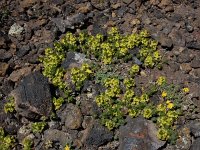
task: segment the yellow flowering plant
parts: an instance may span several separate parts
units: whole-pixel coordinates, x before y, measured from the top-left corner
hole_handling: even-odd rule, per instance
[[[101,111],[100,120],[109,130],[116,128],[125,123],[125,119],[128,114],[131,117],[136,117],[140,115],[147,119],[152,120],[158,125],[158,137],[162,140],[175,141],[175,122],[180,114],[180,99],[189,92],[189,88],[185,88],[180,92],[179,88],[172,84],[168,84],[166,78],[163,76],[159,76],[157,80],[149,85],[146,85],[143,90],[134,79],[140,75],[140,71],[147,68],[152,68],[160,66],[162,60],[162,56],[160,52],[157,48],[158,42],[150,38],[149,33],[145,30],[128,35],[120,34],[117,28],[113,27],[108,31],[107,36],[103,36],[102,34],[90,35],[85,32],[82,32],[75,34],[69,32],[59,41],[55,42],[53,47],[45,49],[45,55],[39,59],[42,62],[44,67],[43,72],[44,76],[48,77],[50,82],[65,94],[65,97],[59,97],[60,95],[55,96],[59,98],[53,98],[53,102],[56,110],[60,108],[65,101],[64,100],[83,93],[82,88],[86,80],[90,80],[97,79],[91,84],[99,84],[103,87],[95,98],[95,102]],[[87,63],[80,64],[80,67],[74,67],[67,70],[61,67],[69,51],[73,51],[85,54],[87,58],[93,60],[93,67],[91,64]],[[139,65],[131,61],[135,61],[134,56],[142,62]],[[135,48],[139,49],[138,54],[133,54],[132,52]],[[69,86],[72,83],[75,88],[74,92],[72,92],[73,89]],[[43,128],[36,124],[36,130]],[[70,81],[64,79],[69,74]],[[158,100],[154,100],[154,95],[158,96]],[[118,67],[122,64],[129,67]]]

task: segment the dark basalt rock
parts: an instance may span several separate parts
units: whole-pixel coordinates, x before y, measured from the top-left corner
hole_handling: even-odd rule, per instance
[[[11,53],[6,51],[7,50],[1,49],[0,50],[0,61],[8,61],[12,56],[12,54]]]
[[[59,111],[59,113],[58,113],[61,119],[61,123],[62,122],[64,123],[66,128],[73,129],[77,129],[81,127],[81,125],[83,118],[80,110],[77,106],[72,104],[68,104],[66,108],[63,110]]]
[[[97,149],[98,146],[102,145],[111,141],[113,137],[113,133],[109,131],[106,127],[104,127],[101,125],[97,123],[95,123],[90,127],[88,127],[85,131],[84,129],[83,135],[84,133],[83,140],[84,138],[83,142],[85,146],[86,145],[88,147],[92,147]]]
[[[21,47],[20,47],[16,54],[17,56],[21,58],[22,57],[26,55],[30,50],[30,46],[29,45],[25,45]]]
[[[18,87],[11,92],[11,95],[14,97],[15,101],[15,108],[18,113],[23,116],[28,118],[35,119],[37,119],[34,117],[40,116],[44,116],[48,117],[50,115],[52,107],[52,102],[50,90],[50,87],[48,83],[48,79],[44,77],[41,73],[37,72],[36,72],[26,76],[21,82]]]
[[[189,42],[186,44],[187,49],[188,48],[191,49],[200,50],[200,43],[193,41]]]
[[[56,141],[60,143],[63,147],[67,144],[72,142],[72,138],[71,137],[68,133],[55,129],[48,129],[50,130],[46,130],[44,133],[44,141],[54,141],[54,142]]]
[[[76,14],[71,16],[66,17],[66,19],[60,18],[53,18],[51,19],[56,25],[61,32],[64,33],[66,29],[73,29],[76,27],[74,26],[79,26],[79,27],[83,25],[87,19],[87,16],[81,13],[78,13],[80,14]]]
[[[10,81],[11,80],[7,80],[3,82],[1,88],[0,86],[0,91],[5,95],[7,95],[13,90],[14,86],[14,82]]]
[[[91,0],[91,2],[92,6],[96,8],[97,9],[101,10],[105,10],[105,9],[109,8],[110,4],[110,2],[106,0],[101,1],[97,0]]]
[[[161,141],[157,139],[156,135],[157,131],[154,124],[151,122],[144,119],[144,118],[139,117],[134,119],[129,118],[126,120],[128,120],[126,125],[120,127],[120,135],[119,139],[120,141],[120,145],[119,149],[122,150],[156,150],[162,147],[165,143],[164,141]]]
[[[190,130],[192,134],[195,138],[200,137],[200,122],[196,121],[192,122],[190,124]]]

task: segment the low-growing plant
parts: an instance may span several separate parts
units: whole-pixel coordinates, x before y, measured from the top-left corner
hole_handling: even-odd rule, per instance
[[[32,146],[33,146],[33,142],[32,139],[31,139],[27,137],[25,138],[24,138],[22,142],[23,148],[23,150],[31,150]]]
[[[55,98],[54,96],[53,101],[53,103],[56,111],[57,110],[62,106],[62,105],[65,101],[63,97]]]
[[[15,139],[13,136],[7,135],[5,133],[3,128],[1,126],[0,128],[0,149],[3,150],[8,150],[13,148],[14,147]]]
[[[80,90],[83,85],[84,81],[89,78],[92,73],[92,71],[90,67],[87,63],[83,63],[81,67],[79,68],[74,67],[74,68],[71,69],[71,75],[72,83],[75,85],[76,89],[76,90]]]
[[[135,77],[140,75],[140,74],[143,69],[156,67],[161,68],[162,60],[162,56],[157,48],[158,42],[150,38],[149,33],[145,30],[128,35],[123,35],[114,27],[104,36],[100,34],[94,35],[90,35],[85,32],[74,34],[68,32],[61,40],[55,43],[53,48],[47,48],[45,51],[45,56],[41,57],[40,61],[43,63],[44,67],[43,73],[50,81],[67,95],[66,97],[72,97],[72,92],[70,91],[69,82],[71,82],[76,88],[76,93],[81,93],[81,89],[86,80],[95,79],[95,83],[101,84],[104,88],[104,91],[99,94],[95,99],[96,103],[100,108],[102,112],[100,117],[103,124],[111,130],[125,123],[125,118],[128,114],[131,117],[136,117],[140,115],[155,122],[159,128],[158,133],[159,139],[168,141],[173,143],[177,137],[175,123],[179,115],[181,114],[180,101],[189,91],[189,89],[185,88],[181,91],[177,87],[172,84],[167,84],[166,78],[162,76],[160,77],[154,82],[144,88],[137,87],[135,81]],[[93,65],[85,62],[79,67],[75,67],[70,69],[64,69],[61,65],[69,51],[84,53],[88,58],[93,60]],[[120,74],[117,66],[120,63],[128,63],[132,65],[128,70],[121,68],[124,72]],[[59,109],[64,101],[65,98],[53,98],[55,109]],[[139,50],[138,54],[134,55],[130,52],[135,48]],[[135,57],[141,61],[140,65],[133,63]],[[155,93],[160,99],[156,102],[152,100]],[[70,81],[64,79],[66,74],[70,75]],[[141,93],[135,93],[135,88],[140,89]]]
[[[31,128],[33,133],[41,133],[44,129],[46,127],[47,123],[43,121],[44,122],[36,122],[31,124]]]
[[[13,113],[15,110],[15,102],[14,97],[9,97],[7,98],[8,102],[4,105],[4,111],[7,113]]]

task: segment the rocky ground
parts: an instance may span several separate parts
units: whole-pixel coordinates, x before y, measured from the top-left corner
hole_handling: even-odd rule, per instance
[[[89,0],[1,0],[0,3],[0,106],[0,126],[3,127],[6,133],[12,135],[17,139],[14,149],[22,150],[22,140],[28,136],[32,138],[35,150],[40,150],[45,149],[45,145],[48,145],[48,141],[53,141],[47,149],[64,149],[64,146],[71,143],[75,149],[89,150],[112,150],[116,149],[125,150],[133,149],[150,150],[200,150],[200,51],[200,1],[196,0]],[[187,85],[190,89],[190,93],[188,97],[188,101],[183,104],[185,115],[180,118],[181,131],[179,139],[175,145],[170,145],[155,138],[155,129],[152,123],[142,118],[131,119],[127,118],[127,124],[114,131],[109,131],[96,120],[93,116],[98,110],[92,98],[80,97],[81,101],[79,105],[71,104],[66,104],[56,112],[60,119],[47,119],[47,125],[45,129],[42,133],[32,133],[29,127],[31,122],[37,122],[40,116],[52,117],[52,88],[47,79],[41,74],[42,66],[38,60],[39,56],[43,54],[45,48],[50,46],[63,35],[68,31],[74,32],[79,29],[87,29],[89,33],[94,34],[100,33],[105,34],[108,27],[117,26],[121,32],[127,34],[144,28],[148,30],[154,39],[159,42],[159,48],[165,55],[167,61],[161,72],[155,69],[148,73],[149,77],[153,78],[159,75],[165,75],[168,80],[179,85]],[[15,113],[4,113],[4,106],[10,94],[15,98]]]

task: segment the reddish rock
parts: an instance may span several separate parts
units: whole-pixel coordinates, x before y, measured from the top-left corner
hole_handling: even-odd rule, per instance
[[[6,73],[9,67],[10,66],[6,63],[0,62],[0,76],[5,76]]]
[[[157,130],[155,126],[156,125],[151,122],[146,120],[146,119],[139,117],[133,119],[129,118],[128,117],[128,122],[125,126],[121,126],[120,129],[120,137],[119,135],[120,144],[119,149],[122,150],[154,150],[158,149],[164,145],[166,141],[162,141],[157,138]]]
[[[22,77],[27,75],[30,74],[33,68],[34,67],[27,67],[17,70],[14,71],[10,74],[9,79],[14,82],[15,82],[19,81]]]

